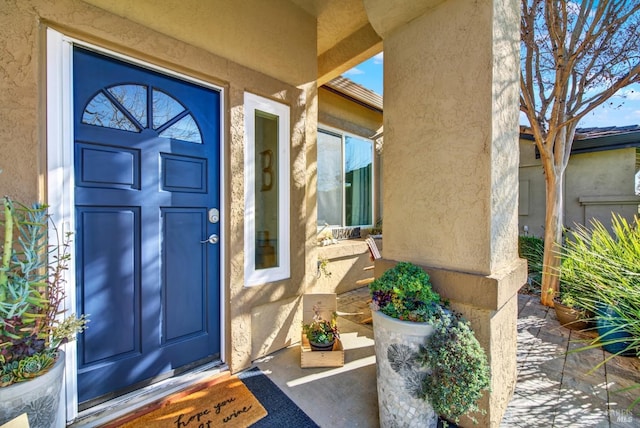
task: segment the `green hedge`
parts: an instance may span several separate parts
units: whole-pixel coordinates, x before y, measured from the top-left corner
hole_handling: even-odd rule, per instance
[[[519,256],[528,260],[528,282],[524,291],[528,292],[531,294],[539,294],[542,277],[542,272],[544,248],[544,240],[534,236],[523,236],[519,236],[518,244]]]

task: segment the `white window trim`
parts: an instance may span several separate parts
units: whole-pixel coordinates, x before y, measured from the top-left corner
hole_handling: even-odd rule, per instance
[[[46,76],[47,110],[47,200],[49,212],[56,223],[62,226],[62,232],[75,231],[73,135],[73,46],[80,46],[171,76],[219,91],[220,95],[220,163],[219,167],[220,199],[220,230],[225,230],[226,219],[224,206],[225,148],[224,116],[225,108],[224,102],[225,98],[224,88],[198,79],[79,40],[65,35],[51,28],[47,28],[46,40],[47,52]],[[77,343],[73,341],[62,346],[65,352],[65,377],[61,399],[66,403],[66,421],[71,422],[78,417],[77,373]],[[220,241],[221,250],[219,279],[220,287],[220,358],[224,363],[226,354],[225,323],[225,265],[225,239]],[[75,257],[75,246],[71,245],[69,252],[70,256],[69,269],[65,272],[66,280],[66,288],[65,309],[74,312],[76,307]]]
[[[376,222],[375,217],[376,196],[375,179],[376,162],[375,159],[375,141],[372,139],[336,128],[319,124],[318,125],[318,131],[333,135],[341,138],[341,163],[342,161],[341,170],[342,189],[341,194],[342,202],[341,225],[329,225],[329,229],[352,228],[356,227],[367,228],[373,227]],[[346,177],[345,166],[345,153],[346,137],[348,136],[371,142],[372,148],[372,165],[371,188],[371,198],[372,210],[371,214],[372,224],[367,224],[346,226],[346,193],[344,189],[344,185]],[[327,226],[318,225],[318,230]]]
[[[244,92],[245,131],[244,164],[245,169],[244,180],[245,192],[244,253],[245,286],[250,287],[285,279],[290,277],[290,159],[290,109],[287,105],[253,94]],[[278,254],[279,266],[272,268],[257,270],[255,264],[256,241],[255,218],[255,113],[256,109],[279,117],[278,135],[278,226]]]

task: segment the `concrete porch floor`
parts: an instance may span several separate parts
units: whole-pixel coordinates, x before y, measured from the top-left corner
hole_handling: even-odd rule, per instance
[[[616,391],[640,382],[640,359],[617,356],[590,374],[591,369],[609,355],[599,348],[575,353],[566,353],[583,345],[576,341],[590,337],[560,326],[553,310],[540,305],[537,297],[519,295],[518,340],[517,364],[518,374],[516,389],[502,422],[502,427],[640,427],[640,405],[630,412],[626,409],[636,397],[640,397],[640,389],[623,393]],[[345,366],[340,368],[300,368],[300,346],[294,346],[277,352],[255,362],[285,393],[321,427],[378,427],[375,356],[373,345],[373,332],[370,324],[361,324],[362,320],[370,316],[368,308],[368,289],[364,287],[338,296],[339,325],[345,352]]]

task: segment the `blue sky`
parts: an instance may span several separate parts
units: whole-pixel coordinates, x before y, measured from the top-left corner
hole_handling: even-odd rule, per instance
[[[580,123],[578,127],[600,127],[633,125],[640,124],[640,84],[636,84],[623,89],[619,94],[612,98],[604,105],[597,108],[586,116]],[[383,95],[383,53],[380,53],[343,74],[344,76],[361,85],[379,94]]]

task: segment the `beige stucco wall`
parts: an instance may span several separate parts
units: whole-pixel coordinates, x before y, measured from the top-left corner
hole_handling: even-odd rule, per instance
[[[519,202],[518,206],[519,220],[519,233],[524,234],[524,227],[526,226],[528,230],[527,234],[542,237],[544,233],[545,205],[545,182],[543,170],[540,160],[535,158],[535,147],[532,141],[520,140],[519,144],[520,150],[519,177]]]
[[[636,149],[632,147],[620,149],[577,154],[572,154],[565,174],[565,189],[564,225],[569,228],[577,224],[587,225],[594,217],[606,225],[610,224],[612,211],[630,220],[637,214],[640,198],[634,194],[636,166]],[[520,183],[519,228],[520,233],[524,233],[524,225],[528,226],[528,234],[541,237],[544,233],[545,205],[545,179],[540,160],[535,158],[534,142],[520,139],[520,160],[519,177]]]
[[[317,75],[315,18],[286,0],[245,0],[239,1],[210,0],[206,1],[198,0],[83,0],[86,2],[199,48],[296,86],[308,83],[311,75],[314,81]],[[311,55],[315,61],[309,61]]]
[[[368,268],[373,266],[368,247],[365,241],[361,239],[340,241],[336,244],[326,246],[318,248],[318,260],[326,262],[325,270],[319,269],[317,273],[317,280],[313,291],[317,293],[335,293],[339,294],[362,287],[368,284],[367,279],[373,278],[374,274],[373,270]]]
[[[478,22],[485,24],[493,19],[491,8],[484,4],[448,0],[418,19],[422,21],[411,27],[399,29],[385,40],[385,165],[383,176],[386,188],[392,181],[396,190],[384,192],[385,221],[391,206],[403,207],[400,214],[403,221],[385,224],[385,232],[394,227],[384,239],[389,258],[400,260],[429,260],[433,266],[486,273],[518,256],[503,237],[516,236],[517,230],[517,151],[513,146],[517,139],[517,129],[507,111],[494,115],[505,102],[516,101],[517,95],[509,86],[513,67],[510,50],[495,53],[493,58],[486,52],[494,52],[493,39]],[[404,126],[387,120],[391,111],[396,111]],[[503,21],[507,12],[512,14],[511,8],[495,5]],[[495,177],[490,167],[491,162],[503,166]],[[405,224],[425,224],[430,227],[406,229]],[[508,39],[500,38],[496,34],[496,44],[503,43],[508,49]],[[456,182],[448,182],[454,170]],[[437,57],[439,61],[424,61],[431,57]]]
[[[315,142],[317,106],[315,80],[317,71],[315,20],[287,1],[265,2],[258,0],[245,1],[242,8],[235,8],[235,2],[176,1],[172,2],[91,0],[94,5],[77,0],[21,0],[1,2],[0,10],[0,124],[1,167],[0,192],[25,200],[44,199],[46,192],[46,130],[45,101],[46,89],[45,38],[48,25],[67,35],[225,88],[224,108],[225,174],[222,184],[225,195],[223,212],[225,223],[222,239],[225,245],[224,268],[226,275],[222,280],[226,298],[224,303],[225,359],[234,372],[248,366],[252,359],[299,339],[299,313],[300,295],[315,281],[316,247],[315,191]],[[280,282],[249,288],[243,286],[244,196],[243,170],[244,124],[243,97],[245,91],[278,100],[290,106],[291,112],[291,278]]]
[[[631,147],[622,149],[572,155],[567,168],[566,179],[565,225],[570,228],[575,224],[586,224],[593,218],[597,218],[606,225],[610,224],[612,211],[630,220],[638,213],[640,198],[635,195],[636,149]]]
[[[451,300],[453,306],[471,320],[476,336],[488,354],[491,368],[491,392],[483,404],[486,414],[479,417],[479,426],[498,426],[514,390],[516,379],[516,319],[517,291],[526,282],[526,263],[517,257],[518,160],[518,89],[519,4],[517,0],[470,1],[462,0],[403,2],[393,3],[393,13],[385,14],[391,9],[385,0],[364,0],[372,24],[383,36],[385,53],[384,146],[384,259],[375,264],[376,277],[395,261],[412,261],[427,270],[437,291]]]

